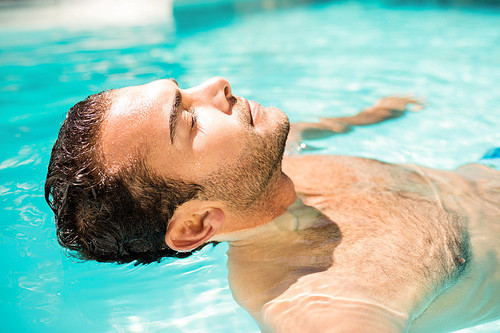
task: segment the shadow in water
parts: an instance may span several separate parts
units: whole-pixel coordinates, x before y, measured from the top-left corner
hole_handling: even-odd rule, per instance
[[[312,225],[304,229],[283,231],[263,238],[242,246],[238,245],[231,246],[228,252],[228,260],[229,280],[233,296],[239,304],[252,314],[255,318],[259,317],[262,306],[282,294],[300,278],[304,276],[325,271],[333,265],[334,251],[342,240],[341,231],[337,224],[316,210],[316,214],[305,218],[313,220]]]

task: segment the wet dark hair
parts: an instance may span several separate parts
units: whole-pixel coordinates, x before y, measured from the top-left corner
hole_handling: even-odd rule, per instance
[[[200,185],[162,179],[151,172],[139,158],[132,164],[116,173],[111,174],[104,167],[99,147],[100,132],[106,110],[110,108],[112,92],[107,91],[92,95],[72,107],[69,111],[52,150],[45,186],[45,198],[54,213],[57,230],[57,239],[62,246],[75,251],[80,258],[108,262],[127,263],[135,260],[139,263],[148,263],[158,261],[163,257],[187,257],[193,252],[177,252],[167,246],[164,239],[167,225],[176,207],[198,195],[203,190]]]

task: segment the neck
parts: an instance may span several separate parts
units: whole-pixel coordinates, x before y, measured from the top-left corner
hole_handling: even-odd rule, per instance
[[[273,185],[266,190],[260,201],[244,212],[230,216],[226,216],[229,218],[224,229],[213,237],[210,241],[228,241],[250,237],[257,234],[270,227],[266,225],[278,218],[287,214],[287,209],[296,202],[297,198],[293,183],[290,178],[283,173],[281,173],[276,181],[272,182]]]
[[[298,216],[295,215],[292,210],[287,209],[281,214],[270,221],[258,226],[239,230],[214,236],[211,240],[220,242],[225,241],[230,242],[241,241],[258,237],[261,235],[268,236],[277,231],[284,230],[296,230],[299,226]],[[295,207],[304,203],[298,198],[295,203],[289,207]]]
[[[265,191],[259,203],[255,205],[246,215],[250,217],[255,217],[256,212],[260,212],[262,215],[262,224],[266,223],[274,219],[284,213],[288,208],[291,205],[296,201],[297,197],[293,181],[285,174],[281,172],[278,176],[276,181],[271,182],[272,185]]]

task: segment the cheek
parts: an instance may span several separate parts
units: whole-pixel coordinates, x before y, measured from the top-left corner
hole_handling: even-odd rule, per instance
[[[224,116],[198,117],[198,128],[195,136],[193,140],[193,154],[198,157],[199,163],[207,165],[226,165],[237,159],[245,145],[246,134],[245,129],[230,116],[224,115]]]

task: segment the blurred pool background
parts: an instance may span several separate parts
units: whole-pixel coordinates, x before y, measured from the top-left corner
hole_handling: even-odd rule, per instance
[[[216,75],[225,76],[231,83],[235,93],[268,105],[280,106],[295,121],[353,114],[382,96],[394,94],[412,94],[427,100],[427,109],[383,124],[356,129],[350,133],[308,143],[321,153],[363,156],[391,162],[417,163],[437,168],[451,168],[479,159],[490,148],[500,146],[500,11],[499,1],[396,1],[306,1],[290,0],[200,1],[69,0],[42,2],[0,2],[0,239],[2,264],[0,268],[0,310],[4,332],[259,332],[250,316],[233,301],[226,279],[225,257],[226,245],[206,249],[185,260],[164,259],[161,263],[144,266],[100,264],[72,259],[57,244],[52,216],[43,199],[43,185],[50,151],[67,110],[78,101],[101,90],[145,83],[156,79],[175,77],[184,88]],[[500,332],[498,321],[462,332]]]

